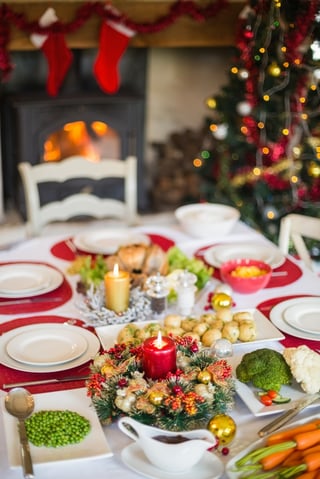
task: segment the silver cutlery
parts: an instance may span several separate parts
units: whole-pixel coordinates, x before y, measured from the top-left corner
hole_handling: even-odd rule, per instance
[[[1,307],[2,306],[8,306],[22,304],[28,304],[45,303],[58,302],[62,301],[62,297],[45,298],[40,297],[38,298],[27,298],[19,299],[5,300],[0,302],[0,309]]]
[[[72,241],[72,240],[69,239],[65,241],[65,243],[70,250],[70,251],[76,255],[78,254],[78,251],[76,247]]]
[[[271,275],[273,277],[287,276],[288,274],[288,272],[286,271],[273,271]]]
[[[294,417],[301,411],[315,401],[320,398],[320,393],[316,393],[308,396],[308,397],[297,402],[297,404],[278,417],[261,429],[258,433],[259,437],[263,437],[272,432],[280,428]]]
[[[33,467],[29,444],[26,431],[25,420],[34,410],[34,398],[26,389],[17,387],[8,392],[5,398],[5,407],[9,414],[17,418],[19,422],[18,427],[21,449],[21,455],[23,471],[25,479],[32,479],[34,476]]]
[[[78,381],[86,380],[90,377],[87,375],[83,376],[72,376],[60,378],[45,379],[41,380],[26,381],[22,382],[12,383],[3,384],[3,388],[5,389],[18,387],[31,386],[50,384],[67,382]]]

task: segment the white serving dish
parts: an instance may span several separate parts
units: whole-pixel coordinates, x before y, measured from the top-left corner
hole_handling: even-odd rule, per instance
[[[246,309],[236,310],[232,311],[235,313],[238,311],[246,311],[251,312],[256,323],[256,328],[257,334],[256,339],[248,343],[246,343],[239,341],[232,346],[235,347],[246,344],[255,345],[269,341],[279,341],[284,339],[284,335],[258,310],[247,308]],[[120,331],[124,328],[125,324],[117,324],[119,325],[102,326],[96,327],[96,332],[104,348],[108,349],[114,346],[117,341],[117,337]],[[155,321],[146,321],[144,322],[135,322],[136,325],[141,328],[147,324],[157,322]]]
[[[239,479],[243,477],[244,471],[239,472],[235,471],[235,463],[240,459],[246,454],[258,448],[258,447],[262,447],[265,443],[265,438],[256,440],[252,443],[248,447],[244,448],[241,452],[237,454],[231,459],[229,461],[226,465],[225,471],[229,479]],[[310,416],[304,419],[287,425],[279,430],[286,430],[304,423],[310,422],[315,419],[319,417],[319,413],[318,415]]]
[[[91,429],[88,435],[80,443],[56,448],[42,447],[37,447],[30,444],[31,455],[34,464],[51,463],[62,461],[95,459],[101,457],[109,457],[113,455],[105,436],[101,425],[94,408],[91,405],[91,400],[87,396],[85,388],[71,390],[37,394],[34,395],[35,405],[35,412],[42,410],[71,410],[85,417],[90,421]],[[12,467],[21,467],[21,457],[17,426],[17,420],[6,411],[4,405],[4,400],[1,402],[4,424],[4,433],[7,445],[9,464]]]
[[[195,204],[185,205],[180,207],[175,210],[175,216],[182,227],[189,235],[200,238],[207,237],[213,238],[228,235],[231,231],[240,217],[240,212],[235,208],[227,205],[210,203],[199,203]]]
[[[257,395],[258,389],[249,384],[243,383],[236,379],[236,392],[255,417],[270,415],[280,413],[292,408],[296,405],[297,402],[306,397],[306,393],[301,388],[297,382],[293,380],[291,385],[283,385],[280,392],[283,397],[287,397],[291,398],[291,402],[279,404],[274,404],[270,406],[265,406],[259,399]],[[228,362],[232,365],[235,374],[236,366],[241,362],[242,355],[236,355],[231,358],[228,358]],[[310,408],[319,407],[320,399],[307,406]]]

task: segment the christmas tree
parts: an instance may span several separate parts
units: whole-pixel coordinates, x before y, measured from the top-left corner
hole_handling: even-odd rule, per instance
[[[240,210],[242,220],[259,230],[273,241],[277,242],[280,218],[291,212],[320,217],[320,25],[320,0],[250,0],[239,15],[234,62],[229,71],[228,82],[217,95],[206,100],[211,113],[208,119],[208,133],[198,165],[202,180],[202,194],[205,201],[232,204]]]

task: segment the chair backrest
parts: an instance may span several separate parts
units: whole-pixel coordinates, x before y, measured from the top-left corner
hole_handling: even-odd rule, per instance
[[[279,238],[278,244],[281,251],[285,254],[289,253],[290,239],[299,257],[309,269],[313,269],[311,258],[303,238],[308,238],[320,241],[320,218],[307,216],[300,214],[289,214],[282,218],[280,225]]]
[[[87,216],[95,218],[113,217],[122,219],[128,224],[132,224],[136,221],[137,213],[137,160],[135,156],[128,156],[125,160],[113,159],[103,159],[98,162],[93,163],[86,158],[79,156],[72,156],[59,162],[49,163],[42,163],[35,165],[25,162],[20,163],[18,167],[22,182],[25,198],[28,233],[33,236],[39,235],[44,225],[57,221],[64,221],[81,216]],[[39,188],[41,184],[51,182],[61,183],[74,179],[86,179],[98,181],[106,178],[122,178],[124,183],[124,198],[120,200],[108,197],[101,198],[93,192],[82,191],[68,196],[60,200],[55,200],[42,205],[40,199],[40,193]]]

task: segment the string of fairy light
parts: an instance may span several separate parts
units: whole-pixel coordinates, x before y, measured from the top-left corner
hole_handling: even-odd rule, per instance
[[[250,142],[254,142],[256,146],[255,164],[251,169],[237,173],[230,180],[233,186],[238,187],[249,181],[259,180],[263,174],[285,172],[290,183],[293,200],[297,199],[297,189],[301,181],[300,174],[303,158],[301,154],[301,137],[311,137],[310,145],[314,150],[314,158],[320,161],[320,141],[312,141],[312,134],[309,130],[308,121],[311,115],[319,115],[319,111],[311,112],[307,110],[308,89],[319,96],[320,70],[319,66],[320,54],[320,42],[312,39],[311,27],[315,21],[320,23],[320,14],[317,10],[318,0],[312,0],[304,20],[300,20],[299,25],[287,24],[281,16],[281,1],[271,0],[267,19],[265,10],[253,9],[250,5],[246,5],[240,14],[239,21],[242,26],[239,37],[240,57],[238,65],[232,65],[230,72],[244,83],[244,99],[237,104],[237,111],[242,119],[239,128],[240,133]],[[226,140],[228,133],[228,125],[220,116],[220,123],[217,117],[210,125],[211,133],[216,140]],[[291,80],[292,68],[309,76],[304,82],[297,82],[293,92],[287,88]],[[268,137],[267,122],[275,121],[275,116],[281,122],[276,141]],[[271,105],[275,95],[282,93],[282,105],[281,115],[275,111],[268,111],[267,104]],[[320,168],[317,162],[310,161],[309,175],[320,178]],[[209,153],[204,149],[194,163],[194,167],[201,167]],[[217,101],[213,96],[206,100],[207,107],[211,110],[217,110]],[[312,54],[313,65],[307,65],[304,61],[304,55],[310,47]],[[270,50],[275,33],[277,37],[278,47],[276,57]],[[265,30],[262,42],[258,35],[262,24]],[[270,76],[279,80],[270,86],[267,81]],[[273,220],[274,212],[271,208],[266,217]],[[254,107],[264,103],[266,107]],[[301,31],[301,24],[306,31]],[[252,114],[254,108],[256,117]]]

